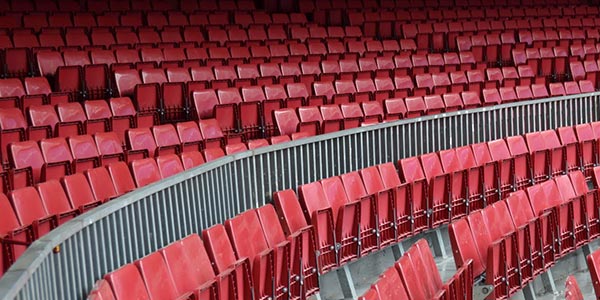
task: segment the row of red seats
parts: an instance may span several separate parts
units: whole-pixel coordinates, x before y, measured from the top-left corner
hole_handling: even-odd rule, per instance
[[[581,93],[587,93],[596,91],[590,81],[580,81],[579,85],[575,82],[566,82],[564,87],[561,83],[550,83],[550,95],[544,85],[535,84],[531,86],[527,86],[492,88],[483,89],[481,99],[478,93],[467,91],[459,93],[445,93],[441,95],[417,96],[387,99],[382,102],[372,101],[357,103],[325,104],[317,106],[313,105],[293,108],[278,109],[273,111],[273,117],[279,134],[288,135],[300,132],[305,132],[311,135],[323,134],[381,122],[421,116],[491,105],[504,104],[519,101]],[[226,128],[230,126],[227,119],[223,120],[219,109],[215,109],[215,115],[221,126]]]
[[[64,12],[45,13],[35,12],[20,14],[12,12],[0,17],[0,28],[7,30],[22,28],[30,28],[36,31],[46,31],[50,28],[59,29],[65,29],[74,27],[94,29],[101,27],[112,28],[117,27],[140,27],[149,26],[159,28],[174,26],[203,26],[211,28],[233,28],[239,26],[246,28],[253,26],[287,25],[294,24],[300,25],[308,23],[305,15],[300,13],[269,13],[262,11],[242,12],[238,11],[232,12],[222,11],[186,13],[178,10],[158,11],[133,9],[135,10],[121,13],[109,12],[102,10],[95,12],[80,12],[76,13]]]
[[[473,261],[474,274],[478,276],[484,272],[487,284],[493,285],[495,299],[506,299],[519,289],[523,288],[538,275],[548,270],[560,258],[570,253],[580,246],[588,243],[597,237],[600,232],[599,221],[597,213],[598,181],[600,173],[600,168],[594,168],[595,180],[594,184],[595,190],[589,191],[583,173],[576,171],[544,182],[510,194],[505,201],[498,202],[451,224],[448,229],[457,267],[468,261]]]
[[[470,10],[489,11],[494,14],[500,9],[504,10],[512,8],[519,10],[530,10],[540,9],[544,11],[551,10],[551,15],[560,15],[563,11],[560,7],[553,7],[557,5],[562,6],[572,5],[569,9],[565,10],[567,14],[572,14],[576,7],[580,6],[585,7],[586,3],[582,1],[562,0],[546,2],[540,1],[502,0],[485,1],[481,0],[430,0],[414,2],[407,2],[400,0],[381,0],[377,1],[367,0],[358,0],[336,1],[332,0],[320,1],[309,0],[299,5],[300,10],[304,12],[313,12],[316,10],[341,9],[377,9],[375,8],[387,9],[402,8],[407,10],[412,9],[417,11],[413,13],[416,19],[428,18],[427,12],[436,8],[455,9],[458,7],[473,8]],[[484,9],[475,7],[487,7]]]
[[[225,137],[214,119],[208,119],[197,122],[180,122],[175,126],[171,124],[157,125],[150,128],[127,128],[122,137],[113,132],[96,132],[92,135],[80,135],[76,132],[67,137],[43,138],[38,141],[34,140],[20,139],[17,130],[3,130],[2,134],[5,154],[4,158],[9,164],[8,170],[3,175],[8,177],[8,185],[4,185],[4,190],[8,190],[27,186],[73,173],[81,172],[89,168],[107,164],[116,160],[132,161],[139,158],[152,157],[167,153],[178,153],[216,148],[224,150],[229,154],[249,148],[245,145],[241,147],[234,144],[246,142],[244,138],[232,136]]]
[[[391,163],[299,186],[299,199],[292,189],[275,193],[274,200],[292,234],[304,224],[315,224],[319,255],[318,260],[320,272],[324,272],[386,245],[459,218],[506,197],[509,193],[573,170],[583,169],[587,175],[591,177],[591,169],[596,163],[597,139],[590,124],[566,127],[539,133],[530,133],[524,138],[519,136],[432,153],[400,160],[398,173]],[[378,197],[364,197],[376,191],[384,191],[382,182],[379,189],[360,185],[360,173],[365,184],[374,184],[372,172],[380,171],[385,185],[395,197],[380,193]],[[305,219],[301,206],[305,208],[307,214]]]
[[[401,190],[406,188],[400,188],[402,185],[397,172],[393,164],[386,164],[365,169],[360,171],[342,175],[341,177],[335,177],[323,180],[322,183],[328,187],[325,189],[321,189],[321,184],[317,182],[299,187],[301,198],[308,205],[304,205],[310,212],[319,210],[324,214],[316,214],[312,217],[313,223],[321,218],[328,224],[334,225],[333,220],[338,220],[339,224],[343,224],[347,223],[346,219],[341,216],[337,217],[333,214],[334,210],[338,215],[343,214],[330,206],[329,199],[342,202],[348,193],[350,199],[363,199],[361,203],[344,201],[343,203],[348,203],[346,213],[357,212],[358,207],[368,209],[371,207],[383,207],[386,202],[392,199],[397,199],[390,204],[386,204],[382,211],[383,213],[379,214],[382,222],[368,221],[366,217],[369,213],[361,214],[360,220],[360,224],[371,225],[377,223],[379,228],[384,230],[374,231],[369,228],[361,228],[361,232],[366,234],[360,238],[361,244],[369,249],[365,250],[357,244],[355,245],[360,248],[348,249],[346,248],[352,244],[352,235],[346,235],[348,231],[353,232],[357,227],[352,225],[348,225],[348,230],[340,228],[342,239],[336,239],[342,243],[349,243],[342,245],[341,251],[345,254],[350,256],[357,255],[362,250],[367,251],[372,250],[379,245],[387,245],[397,240],[405,237],[412,232],[411,219],[412,214],[410,212],[405,216],[405,210],[397,211],[392,207],[406,207],[409,211],[411,206],[398,205],[398,204],[409,199],[401,196]],[[244,274],[260,274],[260,271],[250,272],[253,266],[247,267],[242,264],[236,264],[234,260],[249,258],[251,262],[263,250],[252,247],[248,247],[247,244],[243,244],[243,253],[238,245],[244,241],[251,243],[261,240],[261,232],[265,235],[264,227],[258,226],[244,226],[245,228],[258,233],[254,234],[247,233],[240,235],[236,234],[237,224],[242,224],[244,219],[251,223],[250,218],[254,219],[254,209],[226,222],[227,230],[221,224],[207,229],[203,235],[205,238],[204,240],[207,245],[209,255],[214,248],[221,253],[231,253],[231,257],[224,260],[220,257],[216,257],[217,273],[224,271],[227,267],[234,266],[241,268],[239,273]],[[300,265],[303,269],[296,269],[292,274],[291,278],[295,278],[294,274],[303,275],[314,275],[315,263],[311,254],[300,257],[296,256],[305,251],[313,251],[314,243],[311,237],[312,227],[309,227],[299,203],[292,190],[288,190],[275,193],[274,197],[276,204],[276,208],[281,217],[284,222],[282,231],[288,236],[292,245],[291,249],[297,249],[293,257],[297,257],[293,261],[297,261],[293,266]],[[331,267],[336,264],[337,259],[330,256],[336,247],[329,248],[330,243],[323,243],[323,237],[337,231],[327,226],[319,228],[330,233],[325,234],[320,231],[316,232],[319,248],[328,250],[318,256],[319,265],[319,271],[323,271],[323,262],[334,263],[328,267]],[[238,285],[240,293],[254,289],[258,294],[265,293],[270,294],[283,289],[288,284],[293,284],[285,280],[276,284],[267,284],[258,286]],[[484,165],[491,166],[485,168],[493,171],[492,173],[487,172],[489,181],[492,186],[497,174],[493,172],[497,167],[506,165],[498,160],[498,163],[481,163],[481,172],[484,172]],[[454,151],[454,159],[466,157],[469,152],[473,161],[474,159],[473,153],[470,146],[455,149],[462,151],[459,155]],[[474,149],[480,159],[481,150],[488,149],[486,144],[481,144]],[[130,295],[124,290],[118,287],[115,291],[114,284],[112,291],[118,293],[122,296]],[[495,196],[492,195],[501,189],[491,188],[488,191],[488,200]],[[314,277],[306,277],[304,283],[315,282]],[[388,219],[389,218],[395,219],[399,215],[403,221],[397,223]],[[266,280],[278,280],[280,276],[267,276]],[[381,205],[372,206],[370,201],[378,201]],[[247,281],[251,282],[252,275],[244,275]],[[423,223],[419,222],[421,229],[428,228],[426,221],[424,227],[422,227]],[[473,173],[472,178],[481,178],[478,174]],[[217,238],[219,241],[219,246],[213,246],[212,242],[216,243]],[[131,278],[138,280],[139,276],[134,274]],[[480,197],[474,194],[472,199],[480,199]],[[227,238],[229,232],[231,235],[232,242]],[[125,281],[129,276],[119,277]],[[407,169],[414,170],[413,166],[407,166]],[[474,166],[466,169],[480,169]],[[492,160],[488,152],[488,162]],[[265,288],[272,286],[277,287],[274,289]],[[270,223],[270,229],[273,225],[279,223]],[[381,234],[367,234],[374,232],[378,232]],[[116,271],[114,274],[121,273],[123,271]],[[419,190],[414,189],[412,195]],[[188,291],[195,290],[191,286]],[[323,256],[327,256],[328,260],[323,259]],[[589,124],[584,124],[592,130]],[[390,216],[388,209],[393,212]],[[264,246],[268,249],[271,244]],[[498,194],[496,199],[502,198]],[[398,229],[402,229],[402,232],[397,232]],[[302,237],[308,234],[307,239]],[[281,240],[285,240],[281,234]],[[445,186],[445,184],[441,184],[440,187]],[[479,208],[473,206],[474,210]],[[398,227],[391,225],[398,224]],[[106,277],[111,278],[112,274]],[[481,204],[486,204],[484,200]],[[287,272],[281,272],[280,274],[284,274]],[[310,282],[308,278],[313,278]],[[477,183],[472,186],[478,186]],[[272,210],[272,207],[266,209]],[[335,238],[328,242],[336,240]],[[180,293],[185,290],[179,290]],[[363,189],[367,188],[368,192]],[[354,221],[359,222],[355,218]]]
[[[459,8],[432,9],[422,10],[393,10],[389,8],[383,7],[374,8],[370,10],[348,10],[348,18],[350,23],[363,21],[359,15],[365,16],[364,20],[371,22],[379,20],[383,21],[398,20],[417,23],[431,21],[474,20],[502,20],[520,18],[545,19],[543,20],[564,17],[591,17],[598,14],[598,7],[587,5],[557,7],[537,6],[527,7],[527,2],[525,6],[481,8],[471,7],[469,9]],[[379,18],[375,18],[370,12],[381,13]]]
[[[87,169],[81,172],[59,177],[38,183],[34,186],[23,187],[7,192],[7,198],[4,193],[0,193],[0,207],[2,207],[2,221],[0,225],[0,234],[6,243],[1,252],[0,267],[0,277],[25,250],[27,246],[47,233],[52,229],[81,214],[119,196],[136,189],[200,165],[207,161],[222,157],[222,153],[213,150],[202,153],[195,151],[186,152],[179,155],[169,154],[154,158],[140,159],[127,163],[123,161],[112,162],[105,165]]]
[[[377,280],[358,300],[385,300],[408,299],[470,299],[473,292],[473,271],[471,263],[467,263],[457,270],[455,274],[445,283],[443,282],[427,241],[422,239],[414,244],[394,265],[381,274]]]
[[[247,29],[237,28],[204,30],[197,26],[188,26],[184,27],[172,26],[158,30],[154,27],[140,27],[135,30],[129,27],[119,27],[113,30],[104,27],[96,28],[87,34],[84,28],[67,28],[65,33],[57,29],[47,28],[37,35],[30,29],[14,29],[11,35],[5,33],[1,35],[0,47],[4,49],[26,47],[32,48],[36,51],[48,49],[62,49],[77,50],[81,48],[150,48],[158,46],[171,47],[177,46],[186,47],[201,45],[205,47],[225,46],[258,45],[278,43],[289,41],[318,41],[331,40],[335,41],[360,38],[362,33],[359,27],[352,26],[342,27],[324,27],[316,26],[306,27],[294,26],[288,31],[282,26],[272,26],[267,29],[260,27],[254,27]]]
[[[307,277],[298,268],[307,257],[302,257],[305,247],[308,255],[313,250],[312,228],[308,227],[304,234],[287,238],[278,220],[277,214],[272,205],[266,205],[259,208],[250,210],[226,221],[223,225],[219,224],[202,231],[202,239],[196,234],[190,235],[117,270],[105,275],[103,279],[99,280],[87,299],[128,299],[134,297],[146,297],[170,299],[223,299],[277,299],[290,297],[292,299],[308,296],[319,290],[315,270],[311,270]],[[159,283],[156,278],[168,278]]]
[[[194,11],[198,10],[207,11],[220,11],[255,10],[254,2],[245,0],[205,1],[200,2],[195,0],[163,1],[137,0],[126,1],[114,0],[109,1],[93,0],[84,1],[62,0],[25,0],[21,1],[15,0],[2,0],[0,4],[3,12],[21,12],[25,13],[34,12],[60,12],[67,11],[74,12],[85,11],[96,12],[101,11],[126,12],[132,10],[139,10],[148,11],[152,10],[159,11],[179,10],[186,11]]]

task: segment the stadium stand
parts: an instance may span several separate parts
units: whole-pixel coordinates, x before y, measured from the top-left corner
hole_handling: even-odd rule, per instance
[[[600,29],[598,6],[581,1],[447,0],[411,1],[378,0],[261,1],[80,1],[0,0],[5,12],[0,15],[0,205],[2,253],[1,276],[34,241],[62,224],[117,197],[224,156],[312,136],[381,123],[511,103],[595,92],[600,86]],[[443,284],[426,241],[420,240],[363,295],[360,299],[471,299],[474,279],[484,278],[498,300],[508,298],[559,260],[600,235],[597,197],[600,184],[600,122],[590,122],[422,154],[308,183],[272,194],[273,204],[251,209],[118,268],[99,279],[87,299],[304,299],[319,292],[319,276],[424,232],[448,224],[457,273]],[[568,299],[583,298],[574,278],[567,280]],[[595,277],[595,255],[588,257],[589,272]]]

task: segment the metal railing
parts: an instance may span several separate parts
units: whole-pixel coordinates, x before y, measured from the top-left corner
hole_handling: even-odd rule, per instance
[[[85,298],[95,281],[107,273],[144,256],[180,238],[222,222],[245,210],[258,207],[270,201],[273,192],[382,163],[425,153],[526,133],[599,120],[600,93],[586,94],[516,103],[403,120],[328,134],[257,149],[222,158],[124,195],[68,222],[33,243],[3,277],[0,281],[0,299],[51,299],[64,300]]]

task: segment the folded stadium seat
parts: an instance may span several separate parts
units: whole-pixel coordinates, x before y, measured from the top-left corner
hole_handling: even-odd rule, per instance
[[[579,142],[579,149],[578,151],[580,159],[578,160],[580,161],[579,165],[581,170],[585,173],[587,178],[591,177],[593,167],[595,163],[596,159],[594,155],[594,146],[595,134],[593,128],[588,124],[581,124],[574,127],[578,142]]]
[[[441,72],[444,71],[444,62],[442,54],[438,53],[430,53],[432,54],[427,54],[428,67],[428,71],[427,72],[432,74],[436,74]]]
[[[566,280],[565,285],[565,299],[572,300],[583,300],[584,298],[580,288],[574,276],[573,275],[569,275]]]
[[[94,133],[94,140],[96,144],[100,160],[100,164],[105,166],[113,162],[122,161],[127,160],[123,149],[123,145],[122,138],[124,141],[124,137],[119,137],[116,133],[112,132]]]
[[[417,96],[424,96],[433,93],[434,83],[433,79],[431,74],[427,73],[429,74],[419,74],[415,75],[416,89],[413,89],[412,94],[412,95]],[[398,85],[398,81],[396,81],[396,87],[397,91],[399,89]],[[396,96],[398,96],[397,93]]]
[[[219,285],[228,286],[233,273],[228,271],[223,273],[216,277],[203,244],[198,235],[192,234],[163,248],[159,251],[168,267],[170,273],[174,280],[175,287],[180,295],[191,292],[195,295],[196,299],[212,299],[216,297]],[[231,293],[224,290],[225,293]]]
[[[130,98],[128,97],[120,97],[116,98],[111,98],[109,102],[113,116],[111,122],[111,129],[116,132],[122,137],[125,130],[129,128],[140,127],[150,127],[154,125],[156,116],[154,113],[150,112],[145,113],[136,111]]]
[[[58,115],[60,121],[56,129],[59,136],[70,136],[82,134],[86,133],[87,123],[87,117],[80,104],[76,102],[71,102],[69,103],[61,103],[56,106],[56,111]],[[30,111],[36,109],[40,107],[35,107],[30,109]]]
[[[158,156],[165,154],[177,154],[181,152],[181,143],[177,132],[175,128],[172,124],[165,124],[163,125],[157,125],[152,127],[152,133],[154,137],[157,148],[156,152]]]
[[[220,89],[229,87],[234,85],[234,81],[238,80],[237,74],[233,66],[214,66],[213,69],[215,77],[215,80],[211,81],[211,87],[214,89]]]
[[[493,88],[497,88],[501,86],[503,86],[503,80],[504,80],[502,72],[500,68],[489,68],[485,70],[487,79],[484,83],[484,88],[492,89]]]
[[[348,40],[346,44],[347,48],[347,53],[350,53],[355,56],[359,57],[363,57],[363,56],[366,51],[364,41],[358,41],[350,40],[349,42]],[[348,58],[345,53],[344,57]]]
[[[417,117],[425,115],[428,109],[427,104],[421,96],[416,96],[414,97],[408,97],[404,99],[406,106],[406,117],[409,118]],[[393,104],[389,101],[393,99],[389,99],[385,102],[387,108]],[[435,113],[435,107],[434,109],[431,114]],[[440,100],[441,102],[441,97]]]
[[[564,149],[564,166],[568,173],[579,169],[580,161],[578,154],[579,144],[573,127],[561,127],[557,129],[557,131],[561,145]]]
[[[285,89],[283,85],[268,85],[264,87],[264,93],[266,100],[262,101],[263,121],[264,128],[269,136],[273,128],[273,124],[275,123],[273,119],[273,111],[284,107],[284,100],[288,97]],[[301,102],[301,98],[296,101]],[[298,103],[297,107],[299,107],[300,103]],[[292,104],[293,102],[289,103]]]
[[[9,78],[7,79],[0,79],[0,107],[5,108],[21,107],[21,98],[26,95],[25,90],[22,83],[20,79],[14,78]],[[43,99],[38,99],[38,104],[43,104]]]
[[[59,136],[58,127],[60,121],[54,108],[52,105],[42,105],[38,106],[32,106],[27,109],[27,117],[31,125],[28,129],[29,140],[40,140],[44,138],[49,138],[55,136]],[[64,130],[65,135],[75,134],[79,134],[78,127],[66,128],[72,130]]]
[[[451,82],[449,77],[447,73],[439,73],[437,74],[433,74],[432,76],[432,80],[433,84],[432,93],[437,95],[441,95],[449,91],[451,87]]]
[[[22,98],[22,102],[21,105],[24,110],[28,107],[32,105],[49,104],[54,104],[70,102],[72,99],[70,93],[53,93],[49,83],[45,77],[29,77],[24,79],[24,86],[28,96]]]
[[[245,47],[239,46],[230,46],[229,48],[231,57],[227,60],[227,63],[232,66],[236,65],[240,65],[248,62],[248,59],[250,56],[249,48],[244,46]]]
[[[323,122],[319,107],[315,106],[308,106],[304,107],[300,107],[296,108],[300,123],[299,122],[298,127],[304,129],[301,131],[308,132],[310,136],[315,135],[322,133],[322,124]]]
[[[360,103],[362,109],[364,113],[364,117],[361,126],[370,125],[383,122],[384,118],[384,112],[381,103],[374,101],[370,101],[368,102],[364,102]]]
[[[550,83],[549,86],[550,96],[565,96],[566,94],[566,92],[562,83],[558,82],[559,83]]]
[[[32,227],[33,239],[38,239],[58,226],[58,216],[49,214],[46,209],[37,191],[34,187],[25,187],[11,191],[8,195],[8,198],[14,209],[14,211],[21,224],[31,224]]]
[[[355,128],[360,126],[364,119],[364,114],[359,103],[349,103],[347,104],[341,104],[340,106],[344,119],[344,129],[348,129]]]
[[[301,83],[291,83],[286,85],[286,89],[288,97],[285,101],[285,107],[290,108],[295,108],[304,105],[304,103],[308,102],[308,99],[311,95],[305,84]]]
[[[41,51],[36,53],[36,57],[38,72],[41,76],[47,76],[54,77],[56,73],[56,69],[61,66],[64,66],[64,62],[61,53],[56,51]]]
[[[50,216],[55,216],[59,219],[57,225],[61,225],[79,214],[78,210],[73,208],[63,188],[58,180],[50,180],[36,185],[37,192],[39,193],[39,198]]]
[[[396,69],[395,58],[393,57],[376,57],[375,60],[376,65],[376,69],[373,73],[373,77],[389,77],[392,71],[392,70]],[[408,75],[410,69],[405,68],[398,71],[398,75]],[[410,63],[409,59],[406,60]]]
[[[116,41],[114,35],[109,31],[93,30],[90,34],[90,38],[93,46],[101,46],[106,49],[110,48],[112,45],[116,45]]]
[[[215,148],[221,148],[228,143],[232,143],[242,141],[242,138],[235,135],[230,135],[226,138],[221,129],[216,119],[205,119],[198,122],[200,132],[202,137],[204,137],[204,149]]]
[[[84,98],[89,99],[104,99],[111,96],[113,92],[111,85],[108,79],[108,70],[107,65],[103,64],[97,64],[93,65],[85,65],[83,68],[83,72]],[[92,62],[94,58],[92,51]],[[112,51],[108,53],[112,56]]]
[[[565,94],[568,95],[580,94],[581,92],[579,88],[579,84],[578,83],[574,81],[569,81],[571,82],[564,82],[564,84]]]
[[[273,111],[273,117],[277,125],[278,135],[288,135],[305,130],[314,133],[318,132],[318,127],[314,124],[308,124],[311,126],[300,126],[300,121],[294,109],[292,108],[286,108]]]
[[[154,28],[138,28],[138,33],[139,43],[135,46],[143,50],[157,45],[162,47],[166,46],[170,46],[166,43],[160,43],[162,42],[158,33]],[[143,51],[142,54],[143,59]],[[149,61],[151,60],[146,60]]]
[[[134,91],[137,85],[142,83],[139,75],[137,71],[129,69],[130,70],[117,70],[114,72],[114,76],[117,89],[118,92],[121,97],[129,97],[134,96]]]
[[[501,87],[498,89],[501,100],[501,103],[508,103],[512,102],[517,101],[518,98],[514,88],[512,87]]]
[[[595,87],[593,82],[589,80],[582,80],[577,84],[579,84],[579,88],[581,93],[591,93],[596,91]]]
[[[363,66],[372,69],[376,69],[375,64],[373,58],[359,58],[357,64],[357,60],[353,59],[343,59],[339,61],[339,79],[353,80],[357,78],[372,78],[371,70],[363,70]],[[371,65],[369,66],[365,65]],[[325,67],[324,70],[325,73]]]
[[[308,105],[320,105],[332,103],[334,102],[338,104],[341,103],[347,103],[351,101],[351,96],[347,95],[340,95],[336,94],[334,87],[333,82],[327,81],[318,81],[312,83],[313,95],[308,98]]]
[[[89,100],[84,102],[85,116],[86,114],[87,119],[84,124],[84,131],[91,133],[100,132],[104,132],[109,131],[110,128],[113,127],[113,131],[121,132],[117,129],[120,127],[116,124],[118,122],[118,118],[113,118],[112,113],[109,107],[107,102],[104,100]],[[127,121],[125,125],[129,128],[129,121]]]
[[[156,162],[162,178],[166,178],[175,175],[184,171],[184,168],[180,159],[178,155],[172,154],[166,154],[168,155],[163,155],[156,158]]]
[[[278,78],[280,84],[284,84],[293,83],[296,81],[300,80],[300,76],[303,74],[299,67],[298,63],[293,62],[291,63],[276,63],[278,69],[280,67],[280,74]],[[273,69],[273,72],[269,72],[274,76],[279,73]],[[261,63],[261,74],[263,70]],[[275,65],[271,67],[275,70]]]
[[[158,156],[158,148],[156,144],[155,139],[152,133],[149,128],[131,128],[126,131],[127,155],[127,161],[130,162],[138,159]]]
[[[450,91],[454,93],[458,93],[463,91],[467,89],[468,84],[468,80],[464,71],[455,71],[449,73],[450,80],[451,82]]]
[[[411,232],[414,234],[423,231],[429,227],[429,219],[425,211],[427,209],[426,180],[421,164],[417,157],[410,158],[406,158],[397,162],[400,170],[400,177],[403,185],[406,185],[405,190],[411,193],[413,201],[411,215],[414,221],[411,225]]]
[[[470,91],[465,91],[460,93],[464,107],[464,109],[469,109],[479,107],[482,105],[478,92]]]
[[[443,100],[441,96],[439,95],[429,95],[431,96],[426,96],[422,98],[424,102],[424,104],[426,108],[426,114],[429,115],[438,114],[446,111],[445,105]],[[414,111],[415,106],[414,108],[413,104],[417,104],[412,102],[409,108],[409,111]],[[412,98],[406,98],[406,100],[410,99]],[[407,107],[409,106],[407,103]]]
[[[411,76],[396,76],[395,75],[393,85],[390,78],[375,78],[375,84],[378,91],[389,91],[388,96],[383,99],[388,98],[392,95],[395,97],[400,97],[404,98],[414,94],[415,88],[413,80]],[[416,79],[418,78],[421,85],[419,88],[418,93],[423,95],[427,94],[427,87],[433,84],[431,78],[431,74],[420,74]],[[380,96],[381,97],[385,96],[385,94]]]
[[[141,275],[138,268],[134,264],[129,263],[110,273],[105,275],[104,278],[110,285],[114,293],[115,299],[127,299],[133,297],[143,299],[150,299],[144,280]]]
[[[300,62],[301,73],[298,77],[300,82],[304,84],[309,85],[316,81],[322,73],[321,68],[318,62]],[[286,76],[289,75],[295,75],[296,69],[288,70],[287,71],[288,67],[294,67],[294,65],[282,65],[282,75]],[[328,74],[326,76],[328,81],[333,81],[336,77],[338,72],[334,70],[334,73]],[[337,62],[329,62],[326,64],[332,68],[334,64],[337,64]],[[295,72],[290,74],[289,71]],[[339,66],[337,68],[339,71]]]
[[[204,139],[200,130],[197,123],[193,121],[186,122],[180,122],[176,124],[176,127],[179,139],[181,143],[181,152],[196,151],[200,151],[203,147],[203,141]]]
[[[181,152],[180,156],[184,170],[187,170],[203,164],[206,162],[202,153],[198,151],[188,151],[186,152]]]
[[[251,269],[253,274],[254,290],[254,294],[261,299],[267,297],[277,298],[288,292],[289,282],[288,273],[290,268],[289,261],[280,261],[285,258],[289,259],[290,253],[289,245],[285,246],[270,248],[262,227],[256,210],[249,210],[225,222],[226,228],[238,257],[249,259]]]
[[[2,108],[0,111],[0,146],[2,149],[0,153],[0,157],[2,164],[6,164],[8,162],[7,147],[10,143],[22,141],[29,139],[29,132],[30,130],[25,120],[21,111],[17,108]],[[46,137],[45,129],[42,137]],[[33,137],[35,137],[34,133]]]
[[[331,267],[344,264],[359,257],[361,249],[358,242],[360,237],[359,229],[360,219],[360,202],[354,202],[347,198],[343,184],[339,177],[332,177],[316,182],[303,185],[298,188],[300,201],[311,215],[311,224],[317,228],[320,223],[326,222],[329,226],[319,228],[316,233],[317,239],[321,241],[317,243],[320,254],[317,258],[318,262],[319,270],[322,273]],[[332,251],[330,247],[334,243],[339,244],[338,248]]]
[[[533,70],[530,66],[526,65],[522,65],[517,67],[519,76],[520,77],[519,81],[519,85],[530,85],[536,83],[544,83],[545,85],[545,78],[541,77],[537,77]]]
[[[251,267],[253,262],[247,256],[240,259],[237,258],[233,246],[228,237],[225,227],[219,224],[203,231],[202,234],[206,249],[216,273],[231,274],[227,276],[231,285],[230,289],[237,292],[230,294],[228,298],[235,299],[245,299],[255,292],[263,290],[258,285],[254,286],[252,281],[256,278],[263,279],[256,275],[252,275]]]
[[[166,71],[165,70],[168,82],[177,83],[187,83],[188,81],[192,81],[192,79],[189,72],[187,68],[174,67],[176,68],[167,68]]]
[[[137,70],[141,70],[149,68],[150,69],[155,68],[163,62],[164,56],[162,50],[157,48],[143,48],[139,51],[141,60],[142,61],[134,63]]]
[[[347,74],[343,74],[346,75],[342,77],[339,61],[329,61],[325,60],[320,62],[321,66],[322,73],[317,73],[315,68],[314,74],[319,76],[319,81],[326,81],[331,82],[338,78],[343,79],[354,79],[354,77]],[[305,65],[304,63],[301,63],[301,67]],[[355,69],[358,69],[357,64]],[[307,72],[302,72],[305,73]]]
[[[407,108],[404,99],[400,98],[391,98],[384,101],[385,116],[385,120],[387,121],[403,119],[407,117]]]
[[[469,91],[472,91],[478,93],[476,94],[481,94],[481,89],[483,89],[486,81],[485,80],[484,73],[480,70],[467,70],[466,73],[468,84],[467,86]]]
[[[216,66],[224,65],[224,62],[230,60],[231,56],[227,47],[215,47],[213,48],[208,48],[208,53],[209,57],[206,61],[206,65],[211,67]]]
[[[227,134],[232,133],[238,133],[239,131],[240,107],[240,103],[243,101],[238,88],[225,88],[217,90],[219,104],[214,107],[214,117],[218,120],[222,130]],[[258,110],[258,106],[257,104],[255,115],[257,115]]]
[[[190,67],[189,71],[193,82],[187,82],[189,92],[192,93],[196,90],[202,90],[210,86],[213,80],[214,81],[216,80],[211,67],[200,66]],[[217,84],[228,88],[228,83],[226,82],[225,83],[221,83]]]
[[[371,78],[358,78],[353,82],[356,88],[356,92],[354,95],[355,102],[365,102],[375,100],[376,88],[374,82]]]
[[[129,48],[133,48],[135,46],[140,43],[140,42],[139,38],[135,32],[131,31],[124,30],[120,30],[115,32],[115,37],[116,43],[117,45],[121,45]],[[117,60],[119,55],[117,53]]]
[[[598,84],[598,74],[600,71],[597,62],[594,60],[585,60],[584,62],[583,60],[583,65],[585,72],[585,79],[589,80],[596,85]]]
[[[130,164],[131,172],[138,188],[151,184],[158,181],[162,179],[161,173],[157,164],[154,158],[145,158],[131,161]]]
[[[226,155],[222,148],[207,148],[202,151],[206,160],[206,162],[212,161],[220,158]]]
[[[85,171],[85,175],[89,183],[93,195],[96,200],[104,203],[118,196],[122,195],[122,191],[118,191],[113,184],[110,174],[106,167],[99,167],[97,168],[89,169]],[[131,181],[131,185],[134,185],[130,176],[129,179]]]
[[[91,135],[83,135],[79,136],[72,136],[68,138],[68,142],[72,157],[72,169],[74,173],[81,172],[85,170],[90,169],[96,167],[100,165],[100,159],[99,154],[97,150],[97,146],[94,140]]]
[[[549,96],[548,91],[545,84],[533,84],[532,83],[531,88],[533,95],[533,97],[537,99],[542,98],[548,98],[550,95]]]
[[[241,87],[250,86],[255,84],[258,85],[273,84],[273,81],[262,81],[259,83],[256,79],[260,77],[256,64],[242,64],[236,66],[237,76],[238,79],[235,80],[234,85],[241,88]]]
[[[444,102],[445,112],[448,112],[460,110],[464,108],[463,102],[458,93],[447,93],[442,96]]]
[[[179,26],[174,27],[164,27],[160,33],[160,40],[163,42],[158,46],[165,45],[178,45],[181,47],[187,47],[194,46],[194,43],[188,43],[184,42]],[[167,56],[165,52],[165,61]],[[166,49],[166,48],[162,50],[164,51]]]
[[[429,64],[426,55],[417,54],[413,54],[411,57],[412,65],[412,74],[414,75],[423,74],[427,72],[428,72]],[[435,71],[435,68],[432,68],[432,71]]]
[[[53,138],[51,139],[44,139],[40,141],[40,149],[44,159],[45,163],[42,168],[41,176],[43,180],[58,179],[73,172],[72,164],[73,160],[68,144],[64,138]]]

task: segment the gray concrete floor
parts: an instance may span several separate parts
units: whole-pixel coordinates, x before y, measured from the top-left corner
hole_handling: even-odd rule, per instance
[[[557,291],[556,295],[545,290],[540,279],[536,280],[532,284],[538,300],[553,300],[564,299],[564,289],[566,277],[571,274],[574,274],[583,292],[585,299],[595,299],[595,296],[583,254],[581,250],[575,252],[561,259],[552,269],[552,273]],[[380,274],[395,263],[393,253],[389,247],[354,262],[350,263],[349,267],[358,297],[363,294],[376,280]],[[353,299],[350,297],[344,297],[337,273],[335,270],[321,276],[321,291],[320,295],[322,300],[340,300]],[[447,233],[444,227],[442,231],[447,257],[436,257],[435,260],[441,276],[444,281],[451,277],[455,273],[456,269],[452,255]],[[426,233],[415,238],[403,241],[404,248],[407,249],[420,238],[426,237],[431,240],[431,235]],[[592,250],[600,248],[600,241],[594,241],[591,246]],[[510,299],[524,299],[523,293],[518,292]]]

